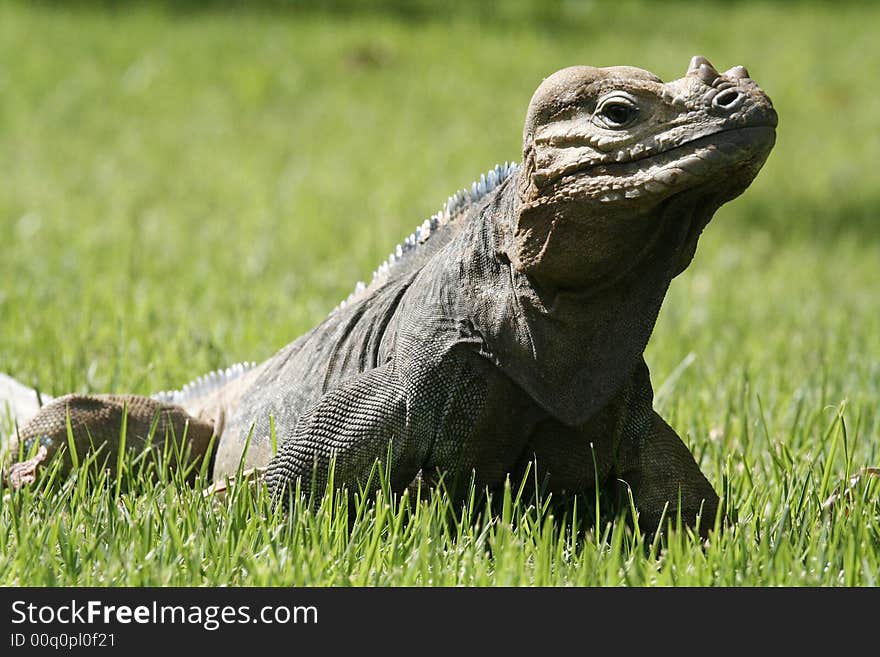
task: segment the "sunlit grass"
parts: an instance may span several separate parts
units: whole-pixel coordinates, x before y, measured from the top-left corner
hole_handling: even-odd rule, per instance
[[[880,22],[880,11],[861,4],[585,3],[560,26],[479,12],[430,12],[413,20],[368,11],[353,18],[320,12],[116,11],[3,3],[0,12],[0,369],[51,394],[110,391],[146,393],[180,386],[200,373],[241,360],[261,360],[316,323],[450,194],[499,161],[518,159],[524,108],[541,77],[572,63],[640,65],[670,79],[683,73],[691,54],[705,54],[721,69],[743,63],[772,98],[781,116],[777,146],[752,188],[716,215],[689,270],[673,283],[647,353],[660,412],[685,439],[716,489],[725,496],[736,522],[705,545],[685,530],[650,538],[632,530],[628,510],[601,509],[600,523],[505,490],[493,506],[454,507],[442,494],[415,502],[387,495],[349,506],[336,494],[283,514],[271,508],[261,487],[241,486],[220,502],[134,461],[111,478],[94,462],[17,493],[5,491],[0,512],[0,584],[260,584],[873,585],[880,568],[878,485],[865,478],[828,510],[821,503],[862,467],[880,462],[880,232],[876,174],[880,99],[863,71],[880,69],[880,51],[868,26]]]
[[[185,585],[201,583],[240,585],[744,585],[873,585],[880,570],[878,482],[858,484],[833,507],[823,510],[820,491],[828,492],[834,482],[822,480],[822,468],[780,468],[780,487],[750,487],[731,472],[726,490],[739,520],[705,542],[673,522],[668,534],[645,535],[633,527],[626,509],[592,527],[574,507],[561,507],[508,486],[494,500],[475,490],[466,502],[454,506],[443,492],[390,494],[384,485],[374,497],[332,489],[314,500],[296,496],[287,512],[271,503],[263,486],[245,484],[232,487],[225,496],[207,496],[167,468],[133,462],[115,479],[91,457],[69,477],[59,477],[55,467],[50,467],[38,485],[5,494],[0,512],[0,581],[8,585]]]

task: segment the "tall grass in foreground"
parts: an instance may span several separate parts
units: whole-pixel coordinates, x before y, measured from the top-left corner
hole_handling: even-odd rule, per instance
[[[863,467],[880,464],[880,203],[877,185],[879,95],[864,72],[880,70],[879,8],[867,3],[643,2],[549,3],[546,19],[517,18],[514,6],[500,22],[491,10],[449,12],[444,6],[407,20],[394,12],[244,11],[158,9],[151,2],[107,10],[85,3],[0,2],[0,369],[50,394],[106,392],[153,393],[240,360],[262,360],[314,325],[450,194],[499,160],[518,159],[525,105],[540,79],[561,66],[634,64],[670,79],[681,76],[691,55],[704,54],[722,69],[743,63],[772,98],[780,116],[777,146],[747,194],[722,208],[706,231],[692,266],[673,282],[646,355],[657,393],[654,406],[684,438],[709,480],[727,499],[733,524],[706,545],[685,530],[651,538],[634,531],[628,509],[574,510],[500,490],[493,506],[453,507],[441,494],[414,502],[383,494],[348,508],[336,494],[282,514],[272,509],[261,488],[235,487],[226,499],[206,499],[178,475],[127,455],[110,476],[92,459],[69,476],[45,477],[31,490],[3,491],[0,501],[0,584],[566,584],[718,584],[875,585],[880,567],[880,486],[866,478],[826,510],[821,503]]]
[[[86,457],[68,477],[59,476],[60,459],[55,459],[37,485],[3,493],[0,527],[0,582],[5,585],[190,585],[195,584],[272,585],[875,585],[880,571],[880,481],[867,478],[850,487],[829,474],[847,449],[845,416],[840,413],[829,428],[828,458],[800,467],[778,461],[779,486],[753,485],[747,470],[725,472],[722,491],[736,521],[704,541],[676,522],[673,509],[667,532],[646,536],[632,521],[632,509],[590,511],[526,493],[528,486],[506,487],[493,496],[472,488],[467,501],[455,507],[443,490],[389,493],[386,474],[379,469],[380,490],[371,496],[329,488],[314,500],[294,494],[287,512],[272,504],[263,485],[252,482],[232,486],[226,495],[205,495],[203,473],[194,487],[186,484],[184,473],[170,469],[161,454],[155,461],[130,452],[118,461],[115,473],[101,465],[100,452]],[[835,504],[823,507],[823,500],[837,488],[839,495]]]

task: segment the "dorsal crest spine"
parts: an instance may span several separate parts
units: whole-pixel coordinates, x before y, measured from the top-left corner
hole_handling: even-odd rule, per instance
[[[352,293],[335,308],[334,312],[359,299],[369,290],[385,281],[394,266],[431,237],[439,227],[453,221],[464,209],[481,200],[511,176],[519,166],[515,162],[506,162],[497,165],[472,183],[470,187],[461,189],[447,199],[443,207],[417,227],[404,241],[398,244],[386,260],[374,271],[370,282],[358,281]]]
[[[256,366],[256,362],[241,362],[226,368],[212,371],[186,384],[180,390],[164,391],[152,395],[153,399],[168,404],[181,404],[209,393],[219,388],[229,382],[239,377]]]

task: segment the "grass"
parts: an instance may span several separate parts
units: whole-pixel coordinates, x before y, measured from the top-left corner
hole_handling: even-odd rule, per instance
[[[334,495],[279,516],[259,489],[239,486],[222,502],[208,500],[167,473],[149,474],[132,458],[114,480],[86,462],[73,474],[3,498],[0,514],[0,583],[25,585],[308,584],[623,585],[875,585],[880,566],[880,485],[863,481],[828,511],[821,502],[861,467],[880,462],[880,240],[876,163],[880,161],[879,100],[864,72],[880,69],[880,52],[868,27],[880,21],[880,10],[866,4],[674,3],[599,3],[555,7],[565,16],[528,16],[527,5],[505,5],[507,13],[426,10],[410,16],[384,9],[358,12],[117,9],[82,6],[0,3],[0,228],[0,369],[53,395],[74,391],[150,392],[180,385],[203,372],[241,360],[261,360],[316,323],[451,193],[497,161],[518,159],[520,129],[529,95],[543,76],[569,63],[637,64],[668,78],[681,76],[691,54],[703,53],[721,68],[743,63],[772,97],[780,115],[778,146],[751,189],[716,215],[689,270],[673,283],[647,352],[660,412],[691,446],[702,468],[735,510],[736,525],[705,545],[685,530],[655,539],[630,530],[624,511],[593,526],[505,490],[493,516],[480,507],[452,509],[442,495],[415,503],[386,496],[350,509]]]

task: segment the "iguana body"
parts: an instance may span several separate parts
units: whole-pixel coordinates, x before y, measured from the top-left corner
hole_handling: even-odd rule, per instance
[[[629,485],[643,525],[656,527],[666,504],[680,505],[684,520],[693,523],[700,510],[714,518],[718,497],[677,435],[652,409],[652,390],[643,353],[670,281],[690,263],[700,233],[719,206],[746,190],[774,144],[776,117],[769,100],[740,66],[720,75],[705,59],[695,56],[684,78],[666,84],[642,69],[574,67],[557,72],[542,83],[532,98],[525,122],[522,165],[497,168],[420,227],[378,272],[320,324],[260,365],[219,374],[180,393],[161,393],[140,411],[152,421],[160,407],[167,424],[188,420],[195,433],[194,453],[212,428],[221,435],[213,471],[215,481],[235,474],[250,436],[243,467],[267,466],[266,481],[272,493],[282,500],[298,481],[302,490],[321,490],[331,461],[335,461],[335,483],[363,483],[376,460],[389,460],[393,488],[402,490],[420,474],[429,480],[441,473],[454,492],[460,482],[495,487],[533,461],[550,492],[579,493],[622,479]],[[21,430],[25,441],[44,436],[69,412],[107,440],[118,434],[119,422],[89,421],[99,404],[118,404],[121,398],[62,398],[47,405]],[[279,452],[273,455],[273,430]]]

